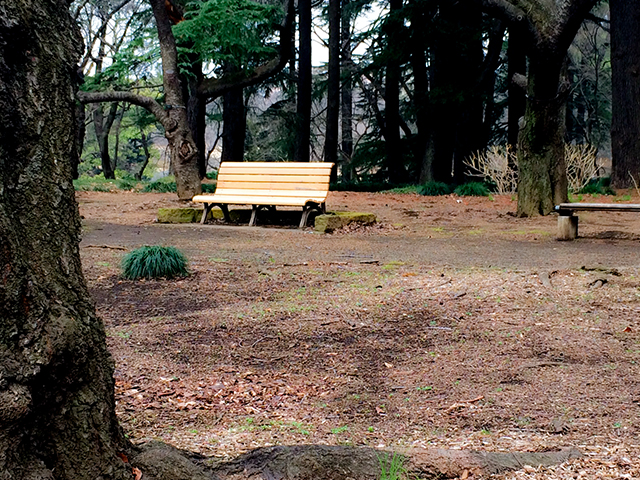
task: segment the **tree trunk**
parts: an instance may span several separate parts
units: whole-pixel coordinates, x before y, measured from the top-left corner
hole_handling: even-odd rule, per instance
[[[310,162],[310,141],[311,119],[312,89],[312,63],[311,52],[312,46],[311,39],[312,23],[311,0],[298,0],[299,20],[298,24],[299,28],[298,86],[297,105],[297,115],[295,161],[300,162]]]
[[[384,122],[385,150],[386,150],[385,167],[388,173],[388,179],[391,184],[399,184],[405,180],[404,158],[400,134],[400,88],[401,66],[400,62],[401,50],[401,43],[403,24],[401,13],[403,5],[403,0],[389,0],[389,15],[384,28],[387,38],[387,56],[384,101],[385,99]]]
[[[352,124],[353,112],[353,85],[351,67],[351,16],[345,7],[349,2],[349,0],[342,0],[341,27],[341,63],[340,67],[342,80],[341,91],[341,158],[340,157],[342,180],[347,183],[353,179],[354,173],[350,164],[353,151],[353,128]]]
[[[83,149],[86,130],[85,121],[86,123],[86,106],[80,102],[76,102],[76,134],[75,138],[76,142],[76,156],[72,160],[71,166],[72,170],[72,178],[76,180],[79,176],[78,168],[81,161],[81,156]]]
[[[413,0],[411,7],[411,61],[414,77],[414,106],[416,118],[417,136],[415,143],[415,157],[418,163],[419,171],[419,183],[423,184],[434,180],[433,137],[433,116],[430,108],[429,87],[429,80],[427,66],[427,36],[425,31],[428,27],[427,12],[423,3]]]
[[[640,183],[640,113],[637,108],[640,103],[640,32],[637,27],[640,23],[640,4],[623,0],[610,0],[611,32],[612,105],[612,115],[611,138],[613,168],[612,177],[612,185],[617,188],[628,188]]]
[[[143,128],[140,128],[140,135],[141,143],[145,156],[145,158],[139,170],[134,176],[135,180],[141,181],[143,177],[144,172],[149,162],[151,155],[149,148],[150,143],[150,136],[145,134]]]
[[[191,133],[197,148],[197,161],[198,171],[200,179],[204,178],[206,174],[207,163],[206,158],[206,141],[205,137],[206,129],[206,100],[198,95],[198,88],[204,78],[202,67],[202,62],[194,55],[188,55],[189,71],[188,75],[181,75],[181,81],[183,88],[183,96],[186,100],[187,114],[187,119]]]
[[[168,141],[172,168],[176,178],[177,192],[179,199],[187,201],[197,194],[201,193],[201,186],[198,168],[198,149],[191,133],[187,116],[187,108],[180,80],[176,43],[172,31],[172,24],[170,20],[163,0],[150,0],[156,22],[161,51],[163,75],[163,82],[168,119],[163,124],[165,128],[165,135]]]
[[[483,105],[479,85],[482,72],[483,50],[481,29],[482,25],[481,9],[472,4],[456,2],[442,5],[439,11],[438,31],[433,56],[433,78],[432,95],[434,99],[434,115],[437,120],[435,125],[434,176],[435,180],[450,183],[463,183],[466,179],[466,168],[463,163],[465,158],[482,147],[483,129]]]
[[[82,274],[78,246],[80,223],[71,176],[71,160],[76,153],[74,88],[71,76],[79,57],[81,41],[69,14],[67,2],[41,0],[14,0],[4,3],[0,12],[0,104],[3,114],[0,143],[0,270],[3,274],[0,283],[0,479],[53,479],[57,480],[132,479],[131,471],[117,455],[127,445],[115,418],[113,392],[113,362],[107,350],[103,326],[97,317]]]
[[[340,114],[340,40],[341,0],[329,0],[328,12],[329,34],[329,50],[328,73],[327,101],[326,130],[324,150],[324,161],[336,164],[338,160],[338,141]]]
[[[115,102],[110,104],[108,113],[105,120],[101,104],[94,105],[92,114],[95,132],[100,153],[102,170],[103,174],[106,179],[115,179],[115,174],[111,159],[109,148],[109,135],[117,113],[118,104]]]
[[[223,97],[223,129],[222,138],[223,142],[222,147],[221,162],[233,161],[234,162],[240,162],[244,161],[244,156],[246,132],[246,109],[244,99],[243,89],[237,89],[226,93]]]
[[[513,26],[509,29],[509,36],[507,53],[508,61],[508,108],[507,131],[507,140],[509,145],[516,146],[518,141],[519,125],[520,119],[524,117],[526,105],[526,92],[524,88],[513,80],[515,75],[519,75],[526,76],[526,59],[524,39],[522,33],[517,27]]]
[[[566,92],[559,92],[560,67],[550,60],[545,62],[530,61],[528,79],[528,98],[523,126],[520,132],[518,147],[518,216],[545,215],[553,211],[555,204],[568,201],[567,181],[564,148],[564,131]]]

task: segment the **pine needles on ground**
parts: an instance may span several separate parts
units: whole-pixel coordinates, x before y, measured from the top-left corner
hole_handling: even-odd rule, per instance
[[[188,275],[188,261],[184,254],[174,247],[152,246],[143,246],[128,253],[123,259],[121,264],[124,278],[132,280],[144,278],[149,279],[165,278],[170,279],[177,277],[183,277]]]

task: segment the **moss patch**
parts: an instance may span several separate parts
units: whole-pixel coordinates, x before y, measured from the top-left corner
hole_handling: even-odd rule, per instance
[[[315,218],[315,231],[319,233],[328,233],[353,223],[358,223],[364,225],[369,225],[377,222],[376,215],[370,213],[354,212],[330,212],[324,215],[320,215]]]

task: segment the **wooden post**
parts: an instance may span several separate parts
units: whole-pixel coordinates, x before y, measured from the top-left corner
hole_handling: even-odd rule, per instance
[[[573,240],[577,237],[578,233],[578,217],[571,215],[558,215],[558,231],[557,240],[566,241]]]

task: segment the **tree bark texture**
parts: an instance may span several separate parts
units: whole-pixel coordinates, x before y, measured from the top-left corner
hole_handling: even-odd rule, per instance
[[[69,2],[58,0],[14,0],[3,3],[0,12],[0,109],[2,113],[0,133],[0,301],[0,479],[50,479],[60,480],[131,479],[131,471],[117,455],[126,445],[114,413],[113,384],[113,362],[107,350],[103,326],[97,317],[82,276],[78,245],[80,224],[71,177],[71,160],[76,153],[74,88],[75,66],[80,56],[81,40],[69,15]]]
[[[555,205],[568,201],[568,189],[564,148],[564,129],[566,114],[566,93],[559,92],[560,69],[549,62],[537,62],[531,61],[529,66],[528,83],[528,98],[523,126],[520,132],[518,147],[518,215],[525,216],[545,215],[553,211]]]
[[[617,188],[627,188],[636,186],[633,181],[640,185],[640,112],[638,108],[640,104],[640,29],[640,4],[623,0],[610,0],[611,30],[612,105],[612,115],[611,138],[613,170],[612,175],[612,185]]]
[[[187,118],[192,137],[195,142],[197,150],[197,161],[198,171],[200,179],[205,178],[207,166],[206,155],[206,142],[205,138],[206,128],[206,100],[198,95],[198,88],[204,78],[202,70],[202,63],[196,58],[188,58],[191,63],[188,75],[182,75],[181,80],[183,87],[183,95],[186,100],[187,114]]]
[[[217,463],[210,459],[189,454],[158,442],[153,442],[144,446],[130,461],[144,473],[144,480],[259,480],[379,480],[381,472],[381,462],[390,462],[395,452],[353,447],[310,445],[269,447],[256,449],[227,462]],[[437,449],[427,450],[411,450],[397,453],[403,460],[402,464],[407,472],[406,478],[436,479],[461,477],[465,475],[489,475],[519,469],[524,465],[536,466],[557,464],[581,456],[579,451],[569,448],[557,451],[541,453],[529,453],[525,452],[503,453]]]
[[[564,149],[565,112],[566,92],[560,91],[562,65],[568,50],[582,22],[597,0],[557,0],[553,2],[541,2],[534,0],[479,0],[488,12],[493,13],[507,21],[511,29],[517,28],[523,36],[523,43],[529,60],[528,83],[528,95],[523,129],[519,132],[518,147],[519,180],[518,185],[518,213],[521,217],[552,213],[554,204],[565,201],[568,197]]]
[[[172,23],[168,15],[164,0],[150,0],[156,22],[161,53],[163,74],[163,82],[168,121],[164,123],[165,135],[169,142],[171,165],[176,178],[177,194],[181,200],[190,200],[195,195],[201,193],[201,186],[198,165],[198,150],[190,129],[187,114],[186,100],[183,95],[179,69],[176,42],[172,32]]]
[[[310,162],[310,145],[312,90],[312,59],[311,54],[312,44],[311,39],[312,23],[311,0],[298,0],[298,7],[299,16],[298,27],[299,31],[298,66],[297,115],[295,161],[300,162]]]

